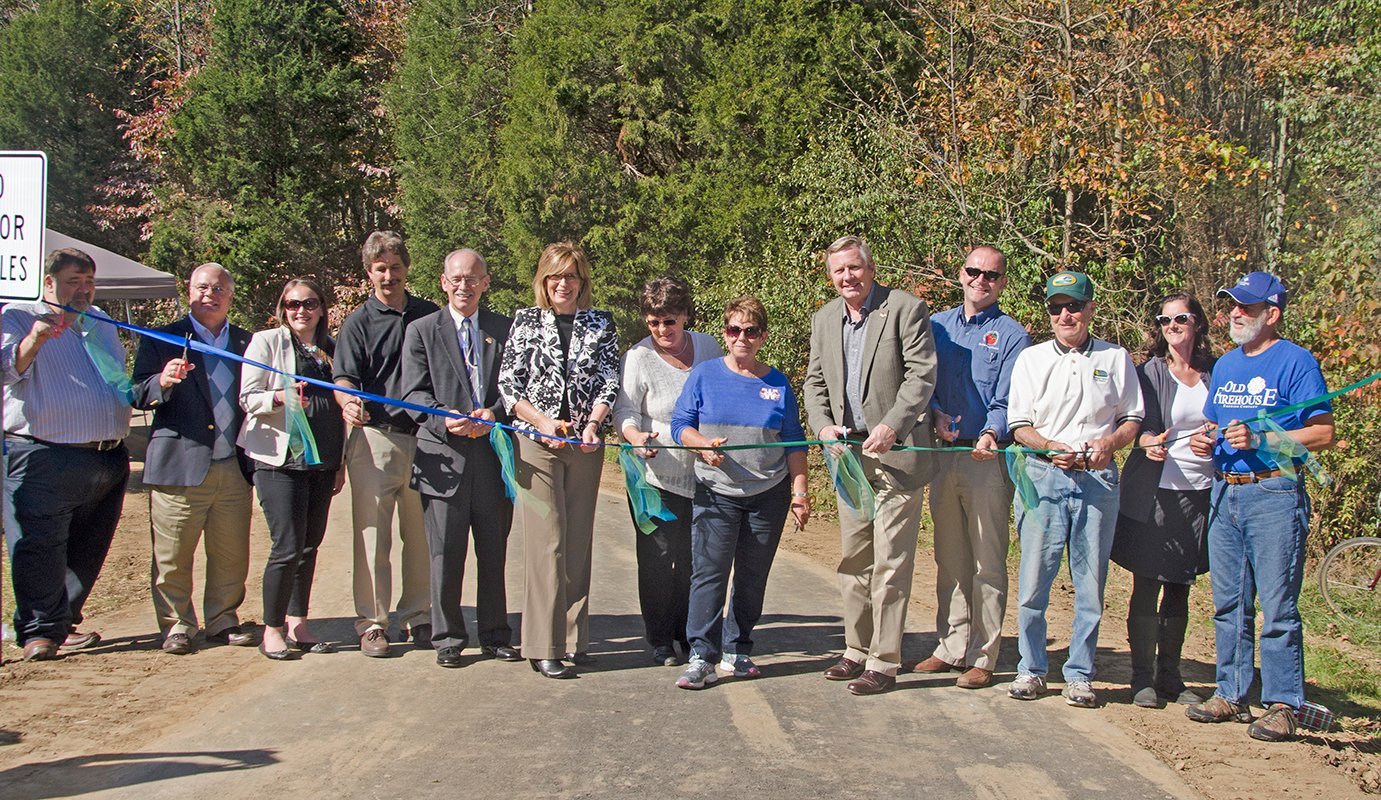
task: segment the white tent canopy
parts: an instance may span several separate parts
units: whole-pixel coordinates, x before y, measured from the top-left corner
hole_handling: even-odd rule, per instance
[[[123,300],[136,300],[158,298],[179,298],[176,280],[171,274],[153,269],[129,258],[50,229],[45,229],[44,245],[47,252],[67,247],[77,248],[89,254],[96,261],[96,301]]]

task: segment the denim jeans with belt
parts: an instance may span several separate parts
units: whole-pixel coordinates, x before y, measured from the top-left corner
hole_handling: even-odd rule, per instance
[[[1216,675],[1218,695],[1231,702],[1244,702],[1254,677],[1255,627],[1255,602],[1260,602],[1263,619],[1260,641],[1261,699],[1264,707],[1279,702],[1298,709],[1304,700],[1304,675],[1302,627],[1297,604],[1302,585],[1310,506],[1302,475],[1297,478],[1277,476],[1254,483],[1230,485],[1220,479],[1214,482],[1208,535],[1217,655]]]
[[[751,655],[752,632],[761,615],[768,576],[791,502],[789,478],[784,478],[779,484],[758,494],[743,497],[720,494],[697,482],[693,503],[692,544],[692,571],[687,628],[693,655],[711,662],[722,656]],[[733,585],[726,619],[724,611],[732,567]]]
[[[1103,607],[1103,597],[1119,503],[1117,470],[1113,464],[1102,470],[1064,470],[1040,458],[1027,458],[1026,470],[1040,498],[1035,508],[1025,508],[1018,491],[1014,505],[1021,549],[1018,592],[1019,674],[1045,676],[1048,671],[1046,612],[1050,591],[1067,548],[1069,555],[1069,572],[1075,591],[1074,616],[1069,651],[1063,670],[1065,681],[1092,680],[1095,674],[1094,661]]]

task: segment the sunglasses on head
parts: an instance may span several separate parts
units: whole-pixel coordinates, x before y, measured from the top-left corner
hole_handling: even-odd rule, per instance
[[[763,335],[764,329],[757,326],[751,326],[743,327],[736,325],[725,325],[722,332],[729,338],[738,338],[742,336],[749,339],[756,339]]]
[[[1067,311],[1073,314],[1079,314],[1086,306],[1088,301],[1076,300],[1072,300],[1062,303],[1048,303],[1047,308],[1049,315],[1055,317],[1060,316],[1063,311]]]
[[[1195,318],[1193,314],[1185,312],[1171,316],[1162,314],[1153,318],[1160,327],[1167,327],[1172,321],[1177,324],[1183,326],[1189,325]]]
[[[971,278],[978,278],[980,275],[990,282],[995,282],[1004,277],[1005,273],[989,270],[983,270],[971,267],[964,267],[965,273]]]
[[[284,309],[291,311],[295,311],[300,309],[304,309],[308,311],[315,311],[321,307],[321,302],[315,298],[309,298],[300,300],[296,299],[286,300],[284,303]]]
[[[652,319],[646,321],[647,327],[652,328],[673,328],[678,326],[679,322],[676,318],[668,318],[666,319]]]

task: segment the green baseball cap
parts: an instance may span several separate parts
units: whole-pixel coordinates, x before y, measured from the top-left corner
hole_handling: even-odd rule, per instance
[[[1048,300],[1057,295],[1065,295],[1076,300],[1088,301],[1093,299],[1094,289],[1092,282],[1088,276],[1080,272],[1068,271],[1062,271],[1050,277],[1046,283],[1046,299]]]

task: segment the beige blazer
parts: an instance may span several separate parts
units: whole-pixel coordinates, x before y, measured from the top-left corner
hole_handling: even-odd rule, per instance
[[[864,413],[871,425],[885,424],[897,431],[897,445],[930,447],[935,443],[929,420],[929,405],[935,386],[937,364],[935,346],[926,303],[908,292],[877,284],[878,302],[869,318],[862,363]],[[845,397],[842,321],[845,312],[843,299],[837,297],[825,304],[812,318],[809,364],[804,386],[804,402],[810,426],[818,433],[824,427],[843,424]],[[936,460],[932,452],[888,452],[881,457],[882,464],[896,485],[908,490],[919,489],[935,475]]]
[[[281,377],[276,373],[245,363],[242,367],[239,403],[246,413],[237,443],[254,460],[270,466],[281,466],[286,462],[289,449],[289,434],[286,428],[286,416],[284,407],[274,405],[273,395],[281,386]],[[292,373],[297,366],[291,340],[291,333],[285,326],[254,333],[244,354],[246,358]]]

